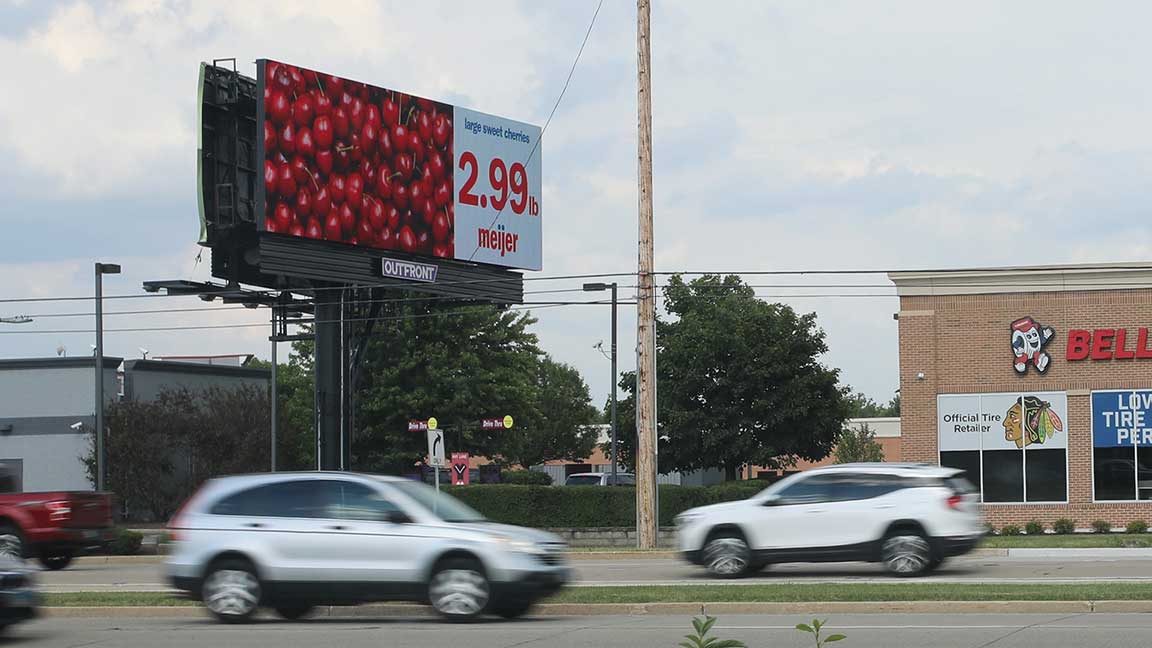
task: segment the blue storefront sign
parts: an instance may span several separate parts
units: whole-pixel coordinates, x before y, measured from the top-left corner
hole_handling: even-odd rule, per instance
[[[1093,392],[1091,396],[1092,406],[1092,427],[1094,447],[1152,446],[1152,390],[1111,390]]]

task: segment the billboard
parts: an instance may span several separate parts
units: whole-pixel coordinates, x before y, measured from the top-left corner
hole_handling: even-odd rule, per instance
[[[259,60],[258,65],[258,137],[264,177],[257,190],[261,229],[270,233],[527,270],[542,269],[541,152],[539,127],[271,60]]]

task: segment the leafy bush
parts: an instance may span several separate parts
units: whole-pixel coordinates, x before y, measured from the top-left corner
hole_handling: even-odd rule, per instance
[[[1075,532],[1075,521],[1068,518],[1060,518],[1053,523],[1053,529],[1054,533],[1062,535],[1071,534]]]
[[[446,488],[448,492],[495,522],[533,527],[629,527],[635,525],[635,489],[631,487],[567,486],[561,488],[535,485],[482,484]],[[749,480],[744,486],[703,487],[666,485],[659,486],[659,523],[663,526],[671,526],[676,515],[688,509],[711,504],[748,498],[762,490],[763,484]]]
[[[985,526],[986,533],[989,535],[996,535],[997,531],[996,527],[990,523],[986,523]]]
[[[516,470],[502,473],[501,478],[502,483],[520,485],[552,485],[553,481],[550,475],[543,472],[528,470]]]
[[[1025,532],[1029,535],[1042,535],[1045,531],[1045,526],[1043,523],[1036,520],[1031,520],[1025,526]]]
[[[1018,525],[1005,525],[1001,530],[1001,535],[1006,536],[1017,536],[1021,535],[1021,529]]]
[[[1095,533],[1105,534],[1111,532],[1112,527],[1111,523],[1105,520],[1097,520],[1092,523],[1093,529]]]
[[[1133,520],[1126,525],[1126,532],[1132,534],[1142,534],[1147,532],[1148,528],[1148,524],[1141,520]]]
[[[109,553],[113,555],[135,555],[139,553],[143,539],[143,534],[123,528],[117,528],[115,537],[108,546]]]
[[[678,644],[684,648],[746,648],[746,644],[738,640],[721,640],[717,638],[707,636],[717,619],[710,616],[699,616],[692,619],[695,634],[685,635],[685,641]]]

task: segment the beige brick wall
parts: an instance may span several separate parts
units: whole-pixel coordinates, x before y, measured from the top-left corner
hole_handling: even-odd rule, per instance
[[[905,461],[938,463],[936,400],[937,394],[1027,391],[1068,391],[1068,432],[1069,504],[1061,505],[992,504],[984,506],[990,524],[1023,524],[1034,518],[1048,524],[1062,516],[1075,519],[1080,527],[1088,527],[1093,520],[1104,519],[1119,527],[1136,518],[1152,522],[1152,503],[1093,504],[1092,499],[1092,451],[1089,391],[1099,389],[1152,388],[1152,359],[1067,362],[1065,355],[1068,329],[1129,328],[1128,350],[1135,348],[1136,327],[1152,325],[1152,289],[902,297],[899,322],[900,382],[902,401],[902,454]],[[1038,374],[1032,367],[1024,377],[1015,374],[1010,343],[1010,323],[1022,316],[1030,316],[1043,325],[1053,327],[1057,333],[1045,349],[1053,358],[1047,374]]]

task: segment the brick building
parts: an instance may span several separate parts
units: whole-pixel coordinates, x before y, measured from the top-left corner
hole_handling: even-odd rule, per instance
[[[900,272],[889,274],[900,298],[899,329],[902,458],[907,461],[938,463],[963,468],[981,491],[988,521],[997,526],[1070,518],[1082,529],[1101,519],[1119,527],[1133,520],[1152,521],[1152,347],[1147,339],[1152,317],[1152,270],[1145,264],[1110,264],[1106,266],[1055,266],[931,272]]]

